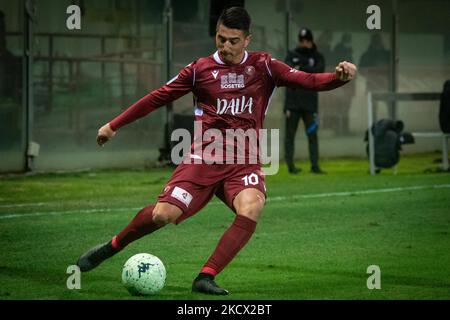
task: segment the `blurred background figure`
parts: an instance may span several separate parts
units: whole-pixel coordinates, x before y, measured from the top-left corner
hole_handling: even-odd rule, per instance
[[[381,34],[376,33],[372,35],[369,46],[362,55],[359,64],[360,71],[366,79],[367,91],[388,91],[389,67],[389,50],[386,49],[382,41]]]
[[[330,30],[324,30],[320,35],[315,42],[315,44],[320,52],[324,58],[325,64],[325,70],[328,72],[334,72],[334,69],[335,65],[331,64],[333,60],[333,51],[332,47],[333,37],[333,32]]]
[[[4,13],[0,10],[0,97],[3,99],[20,99],[21,91],[21,58],[15,56],[8,50],[7,45],[6,36],[5,17]]]
[[[372,36],[368,47],[361,57],[358,66],[360,73],[366,80],[366,94],[369,92],[384,92],[389,91],[389,65],[390,53],[388,49],[386,49],[382,41],[381,34],[375,32]],[[377,104],[374,104],[374,110],[376,114]]]
[[[7,48],[5,14],[0,9],[0,121],[0,150],[2,151],[16,147],[20,144],[21,136],[21,111],[20,106],[21,102],[22,68],[22,58],[16,56]]]
[[[319,115],[320,122],[323,129],[335,129],[336,116],[335,103],[334,93],[330,92],[328,93],[320,94],[318,101],[320,105],[321,111]],[[333,49],[332,44],[334,36],[332,30],[326,29],[318,36],[315,42],[318,49],[324,57],[325,68],[325,72],[334,72],[334,64],[335,59],[333,55]]]
[[[293,174],[299,173],[302,170],[294,165],[295,137],[300,119],[303,120],[308,141],[309,153],[312,173],[324,173],[320,168],[318,162],[319,158],[318,141],[317,133],[318,129],[318,93],[311,91],[299,89],[295,90],[287,88],[284,109],[286,119],[285,126],[285,160],[288,167],[288,171]],[[302,28],[299,33],[298,38],[299,42],[298,47],[293,50],[288,52],[285,62],[295,69],[310,73],[317,73],[324,72],[325,68],[325,63],[323,55],[318,51],[313,39],[312,31],[307,28]]]
[[[347,135],[350,133],[349,122],[349,112],[352,100],[355,94],[355,82],[352,82],[341,91],[333,93],[334,101],[333,109],[328,113],[323,116],[332,118],[331,119],[329,128],[332,128],[337,135]],[[352,38],[350,33],[344,33],[341,38],[340,42],[334,47],[332,54],[333,60],[331,61],[331,66],[336,66],[339,62],[344,61],[354,62],[353,55]]]
[[[450,79],[446,81],[445,81],[442,92],[440,98],[439,120],[440,127],[443,132],[449,134],[450,132]]]

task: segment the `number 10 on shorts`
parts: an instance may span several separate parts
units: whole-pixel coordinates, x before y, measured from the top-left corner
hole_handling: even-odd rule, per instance
[[[251,174],[246,176],[241,179],[244,181],[244,186],[253,185],[258,185],[259,183],[259,178],[257,174],[253,173]]]

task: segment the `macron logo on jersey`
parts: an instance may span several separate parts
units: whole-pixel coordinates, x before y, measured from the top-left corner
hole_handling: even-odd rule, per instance
[[[221,78],[221,89],[229,89],[244,88],[245,86],[244,79],[244,75],[238,75],[235,73],[229,73],[226,75],[222,75]]]
[[[219,71],[217,70],[215,70],[211,72],[215,80],[216,78],[217,80],[217,77],[219,73]]]

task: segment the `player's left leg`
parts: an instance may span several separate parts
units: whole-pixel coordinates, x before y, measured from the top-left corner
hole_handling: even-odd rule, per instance
[[[214,281],[214,277],[224,269],[247,243],[253,234],[265,203],[264,184],[263,178],[252,172],[252,182],[255,182],[254,187],[242,186],[236,185],[239,183],[245,184],[245,181],[239,177],[225,184],[224,194],[220,198],[224,201],[235,211],[236,215],[234,220],[230,227],[224,233],[212,254],[203,267],[198,277],[194,281],[192,291],[214,294],[227,295],[228,291],[218,286]],[[240,189],[236,196],[236,189]]]
[[[91,270],[123,249],[129,244],[164,227],[166,224],[173,223],[178,224],[185,219],[193,215],[202,209],[207,204],[214,194],[216,188],[214,183],[205,186],[194,183],[191,177],[203,168],[197,168],[192,165],[180,165],[174,172],[171,178],[158,198],[156,205],[149,205],[140,210],[131,222],[109,241],[105,243],[95,246],[87,251],[77,260],[77,264],[82,272]]]

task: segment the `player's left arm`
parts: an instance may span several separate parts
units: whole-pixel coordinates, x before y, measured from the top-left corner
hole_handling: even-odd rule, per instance
[[[318,91],[325,91],[334,89],[342,86],[354,78],[357,70],[355,65],[349,62],[344,61],[339,63],[336,67],[334,73],[308,73],[294,69],[282,62],[275,59],[272,59],[267,65],[270,73],[274,80],[277,86],[286,86],[292,88],[300,88]]]

